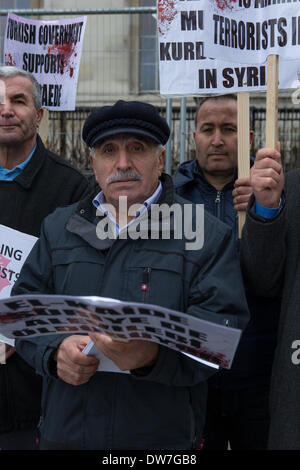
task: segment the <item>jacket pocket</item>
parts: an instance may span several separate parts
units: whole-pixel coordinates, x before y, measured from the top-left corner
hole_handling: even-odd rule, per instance
[[[181,260],[174,260],[174,256],[170,256],[165,254],[161,255],[154,252],[152,256],[148,256],[144,259],[144,252],[139,256],[134,258],[134,264],[127,268],[125,275],[126,282],[124,284],[123,298],[133,301],[157,305],[176,310],[184,310],[184,301],[185,283],[181,267]]]
[[[52,254],[52,261],[54,273],[55,292],[59,295],[96,295],[102,282],[103,274],[104,259],[92,248],[79,246],[68,249],[56,249]]]

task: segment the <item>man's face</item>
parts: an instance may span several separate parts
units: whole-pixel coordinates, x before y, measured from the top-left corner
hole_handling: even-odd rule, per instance
[[[4,83],[5,87],[5,102],[0,104],[0,146],[14,146],[27,143],[34,143],[36,138],[36,131],[42,117],[43,111],[35,109],[32,93],[32,84],[29,78],[20,76],[1,79]]]
[[[232,99],[209,99],[200,107],[197,118],[197,126],[194,132],[194,137],[196,149],[196,157],[203,172],[213,176],[223,175],[224,176],[229,176],[233,174],[233,170],[237,165],[237,102]]]
[[[95,145],[95,157],[90,158],[94,171],[95,177],[104,193],[107,202],[118,208],[119,200],[119,196],[127,196],[127,202],[128,206],[138,203],[142,204],[145,200],[153,194],[158,185],[158,180],[162,172],[164,164],[165,151],[161,149],[153,142],[149,140],[145,140],[141,137],[125,135],[117,135],[106,139],[105,141]]]

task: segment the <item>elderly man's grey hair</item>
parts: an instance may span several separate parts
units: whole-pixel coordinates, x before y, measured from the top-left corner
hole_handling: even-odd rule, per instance
[[[32,93],[34,103],[36,110],[40,109],[42,107],[41,92],[41,88],[39,84],[35,78],[32,74],[28,72],[18,68],[14,66],[0,66],[0,80],[12,77],[19,76],[28,78],[32,83],[33,95]]]

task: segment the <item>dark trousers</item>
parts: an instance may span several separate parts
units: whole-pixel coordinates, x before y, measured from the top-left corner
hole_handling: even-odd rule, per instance
[[[250,389],[225,391],[210,388],[208,392],[208,397],[206,417],[206,422],[203,437],[203,450],[226,450],[230,447],[233,450],[263,450],[267,448],[269,421],[269,386],[259,386]]]
[[[0,434],[0,450],[38,450],[39,444],[38,438],[38,434],[36,428],[30,428],[28,429],[21,430],[10,432],[11,433]]]

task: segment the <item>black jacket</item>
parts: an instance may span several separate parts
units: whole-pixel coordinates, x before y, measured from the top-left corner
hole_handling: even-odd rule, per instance
[[[186,237],[176,238],[172,235],[173,215],[169,226],[162,224],[157,231],[158,237],[150,238],[103,240],[97,237],[96,228],[101,221],[92,205],[91,197],[65,209],[59,209],[45,219],[40,238],[26,261],[13,291],[13,295],[36,293],[68,295],[95,295],[128,301],[155,304],[230,326],[243,328],[249,318],[239,265],[235,255],[235,250],[231,229],[206,212],[204,223],[204,247],[197,250],[186,250]],[[62,335],[53,335],[17,341],[17,349],[22,355],[43,377],[43,415],[40,428],[42,438],[51,442],[50,449],[190,449],[194,446],[199,447],[205,411],[206,387],[204,380],[214,371],[171,349],[160,346],[157,361],[153,367],[135,370],[128,374],[98,372],[85,384],[73,387],[52,375],[49,359],[62,340]],[[186,204],[195,209],[194,205],[174,194],[171,178],[163,175],[162,181],[163,189],[159,204],[171,205],[176,202],[181,208]],[[148,286],[146,298],[141,288],[145,272],[148,272]],[[163,237],[163,230],[172,229],[169,239]],[[193,224],[196,220],[191,218],[189,222]]]
[[[246,290],[248,304],[251,316],[248,324],[243,333],[231,370],[224,370],[209,381],[212,386],[228,389],[237,389],[255,386],[259,384],[269,384],[276,342],[280,305],[280,299],[272,299],[252,295]],[[235,236],[237,249],[239,253],[238,224],[237,212],[234,210],[232,193],[237,175],[218,192],[204,177],[197,160],[184,162],[179,168],[174,178],[175,191],[181,196],[198,204],[204,204],[204,208],[231,227]]]
[[[276,217],[266,220],[254,213],[254,198],[250,198],[241,244],[241,256],[243,272],[250,287],[259,295],[268,295],[271,299],[281,293],[282,297],[280,319],[278,333],[278,344],[276,349],[272,374],[270,401],[270,411],[271,417],[269,437],[269,450],[300,450],[300,406],[299,393],[300,389],[299,356],[300,323],[299,319],[300,307],[300,245],[299,241],[300,233],[300,193],[299,189],[300,181],[300,170],[296,169],[285,174],[285,202],[281,210]]]
[[[1,203],[0,224],[37,237],[39,236],[41,224],[44,218],[58,207],[74,203],[87,191],[88,183],[85,177],[77,170],[60,157],[45,148],[39,136],[37,142],[37,147],[30,161],[21,174],[12,181],[0,181],[0,199]],[[0,365],[0,433],[2,433],[33,426],[37,424],[40,416],[41,379],[16,352],[8,361],[6,365]]]

